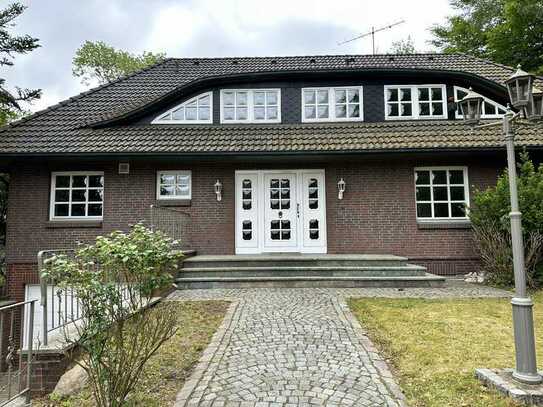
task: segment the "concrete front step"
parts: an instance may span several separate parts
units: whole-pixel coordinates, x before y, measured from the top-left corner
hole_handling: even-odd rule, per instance
[[[372,266],[385,267],[398,267],[407,265],[408,258],[390,255],[359,255],[297,254],[270,254],[268,255],[206,255],[190,257],[183,261],[183,269],[202,268],[239,267],[293,267],[368,267]]]
[[[408,264],[404,266],[364,266],[360,267],[350,266],[329,266],[317,267],[309,266],[286,267],[282,266],[268,267],[211,267],[183,268],[179,273],[178,278],[212,278],[227,277],[231,278],[250,277],[340,277],[383,277],[406,276],[424,276],[426,271],[425,267]]]
[[[322,277],[318,276],[270,277],[240,277],[236,278],[232,277],[212,278],[177,278],[176,283],[178,289],[200,289],[223,288],[296,288],[319,287],[342,288],[371,287],[391,287],[398,288],[421,287],[439,287],[443,286],[445,282],[445,278],[426,273],[424,276],[373,277],[351,277],[332,276]]]

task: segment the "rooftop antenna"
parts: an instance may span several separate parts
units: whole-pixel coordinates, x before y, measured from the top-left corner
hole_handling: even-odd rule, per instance
[[[378,32],[390,29],[395,26],[402,24],[406,21],[405,20],[401,20],[396,22],[389,25],[385,26],[375,29],[373,25],[371,31],[368,32],[357,36],[347,40],[340,42],[338,42],[338,45],[342,45],[368,36],[371,35],[372,37],[372,43],[373,55],[375,55],[375,34]]]

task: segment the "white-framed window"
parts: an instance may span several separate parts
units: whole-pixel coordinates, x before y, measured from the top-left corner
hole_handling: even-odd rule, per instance
[[[191,171],[183,171],[157,171],[157,200],[172,199],[191,199],[192,180]]]
[[[88,172],[78,171],[76,172],[53,172],[51,178],[50,213],[50,220],[101,220],[103,216],[104,186],[104,172]]]
[[[281,94],[280,89],[222,89],[221,94],[220,108],[221,110],[221,123],[281,123]]]
[[[308,122],[337,121],[363,121],[363,90],[362,86],[347,86],[345,87],[329,87],[307,88],[302,88],[302,122]]]
[[[192,98],[180,104],[160,115],[152,121],[152,124],[212,124],[212,92],[206,92]]]
[[[483,97],[483,102],[482,107],[481,118],[485,119],[500,118],[506,113],[506,107],[493,101],[489,98]],[[468,94],[469,90],[465,88],[457,86],[454,86],[454,99],[457,104],[457,109],[455,115],[456,119],[462,119],[463,117],[460,107],[457,103],[461,100]]]
[[[469,207],[469,201],[468,172],[467,167],[417,167],[415,170],[415,188],[417,221],[443,221],[454,220],[467,221],[467,211]]]
[[[442,84],[434,85],[387,85],[384,87],[385,101],[385,120],[391,120],[420,119],[447,119],[447,103],[446,86]]]

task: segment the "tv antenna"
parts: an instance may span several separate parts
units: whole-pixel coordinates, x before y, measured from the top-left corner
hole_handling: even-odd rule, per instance
[[[378,32],[390,29],[395,26],[402,24],[406,21],[405,20],[401,20],[396,22],[389,25],[385,26],[375,29],[373,25],[371,31],[368,32],[338,43],[338,45],[342,45],[371,35],[372,39],[372,43],[373,55],[375,55],[375,34]]]

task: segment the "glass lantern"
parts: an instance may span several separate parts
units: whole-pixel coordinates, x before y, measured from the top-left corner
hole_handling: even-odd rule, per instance
[[[483,101],[483,97],[477,93],[473,91],[471,87],[470,87],[469,91],[465,97],[461,99],[459,103],[462,114],[464,121],[468,124],[477,124],[481,118],[481,114]]]
[[[532,121],[543,120],[543,91],[535,86],[532,88],[532,92],[530,102],[525,108],[526,117]]]
[[[526,107],[529,103],[531,99],[532,88],[535,76],[522,70],[520,65],[518,65],[517,70],[505,83],[507,87],[512,106],[518,109]]]

